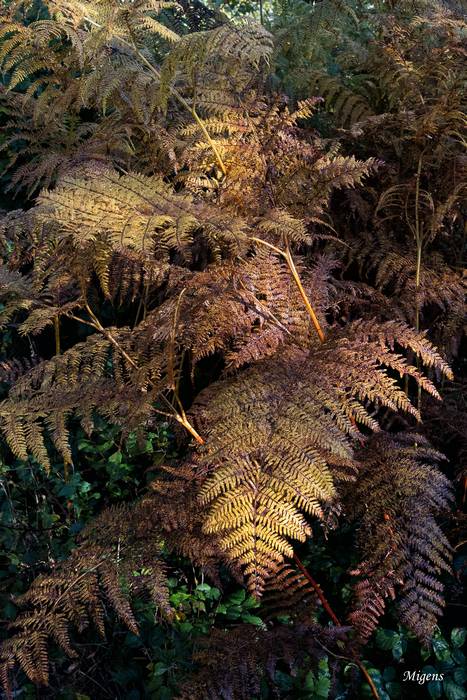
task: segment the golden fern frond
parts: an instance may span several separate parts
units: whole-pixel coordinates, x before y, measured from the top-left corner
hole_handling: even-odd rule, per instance
[[[16,313],[23,310],[29,311],[34,308],[37,297],[37,290],[32,280],[15,270],[10,269],[5,264],[0,264],[0,298],[2,301],[2,307],[0,311],[0,326],[5,327]]]
[[[365,97],[351,90],[341,83],[340,79],[325,74],[313,73],[314,84],[314,88],[319,94],[323,96],[327,110],[331,112],[338,126],[350,128],[353,125],[373,115],[372,109]]]
[[[99,3],[87,2],[82,2],[82,21],[91,25],[91,33],[96,35],[97,43],[101,42],[103,37],[109,38],[113,37],[130,40],[141,39],[148,34],[157,36],[169,42],[174,43],[178,41],[178,35],[167,26],[155,19],[163,10],[177,7],[176,2],[161,0],[138,0],[133,3],[118,3],[113,0],[103,0]]]
[[[18,457],[26,459],[29,452],[48,469],[50,464],[44,436],[45,431],[49,434],[56,448],[68,462],[72,463],[68,440],[67,419],[73,414],[77,415],[88,432],[92,432],[94,411],[108,418],[112,423],[142,425],[153,412],[152,402],[166,384],[161,379],[163,360],[156,347],[134,350],[132,332],[119,329],[109,329],[106,336],[93,334],[86,342],[77,344],[61,355],[40,363],[21,376],[0,406],[0,427],[9,446]],[[133,355],[136,361],[145,358],[140,367],[134,368],[126,360],[122,352]]]
[[[330,465],[333,455],[346,459],[350,465],[352,457],[350,443],[339,431],[331,416],[325,413],[320,393],[314,396],[286,364],[276,362],[247,372],[239,379],[225,383],[207,403],[207,395],[200,397],[197,410],[206,422],[207,449],[202,468],[207,475],[207,481],[201,492],[202,503],[211,505],[205,525],[206,532],[222,533],[221,546],[225,549],[227,557],[243,565],[252,593],[260,596],[272,563],[282,561],[284,556],[293,556],[288,538],[304,541],[312,532],[301,511],[322,518],[322,505],[334,498],[335,490]],[[318,429],[321,420],[327,425],[328,439]],[[286,384],[290,388],[292,381],[295,390],[293,396],[284,393]]]
[[[425,365],[452,376],[449,368],[425,337],[401,323],[382,323],[357,321],[342,329],[328,329],[326,342],[307,351],[293,346],[234,379],[204,391],[195,404],[195,411],[206,438],[206,451],[200,469],[207,479],[201,490],[201,502],[209,507],[205,525],[206,532],[219,533],[227,557],[243,566],[252,594],[259,596],[274,566],[293,554],[289,539],[304,540],[312,534],[306,516],[323,517],[323,505],[331,502],[336,496],[335,480],[353,478],[353,439],[361,437],[356,427],[357,421],[372,428],[378,427],[370,413],[370,406],[385,406],[396,412],[402,410],[419,418],[419,414],[387,369],[397,372],[402,377],[411,375],[424,390],[438,398],[438,394],[432,383],[394,349],[396,344],[415,353]]]
[[[158,177],[150,178],[135,174],[118,176],[112,172],[93,180],[80,180],[66,179],[53,191],[42,193],[38,201],[40,208],[37,214],[45,220],[55,222],[64,236],[73,235],[78,245],[95,239],[100,235],[106,235],[114,248],[130,247],[137,251],[166,252],[175,245],[181,249],[191,243],[193,231],[200,224],[191,212],[191,201],[189,197],[177,194]]]
[[[52,40],[59,38],[62,31],[58,24],[47,20],[40,20],[28,26],[14,21],[3,21],[0,26],[0,42],[0,64],[4,71],[9,73],[8,89],[13,90],[27,79],[32,79],[38,72],[48,74],[58,67],[58,61],[53,48],[49,48]]]
[[[89,244],[106,242],[109,250],[109,259],[112,250],[128,249],[161,260],[168,260],[171,252],[176,251],[183,260],[190,261],[195,232],[200,231],[205,242],[217,253],[238,245],[245,236],[242,223],[231,219],[229,223],[214,210],[196,205],[189,193],[177,192],[161,178],[133,173],[121,175],[108,171],[86,179],[63,178],[59,187],[54,190],[40,195],[35,213],[37,220],[56,227],[59,239],[70,238],[77,249],[89,248]],[[101,278],[105,280],[104,269],[108,267],[104,258],[100,257]]]
[[[251,81],[252,75],[269,62],[272,52],[272,38],[268,31],[260,24],[252,21],[246,21],[238,26],[231,23],[226,23],[217,28],[204,32],[199,32],[182,37],[166,57],[163,63],[161,73],[160,93],[162,104],[167,104],[171,88],[177,81],[177,86],[184,83],[184,88],[180,88],[194,107],[210,114],[222,114],[228,105],[238,106],[237,96]],[[222,71],[218,70],[222,63]]]

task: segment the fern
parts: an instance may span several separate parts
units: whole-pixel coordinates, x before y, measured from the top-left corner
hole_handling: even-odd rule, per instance
[[[367,639],[377,625],[378,619],[384,612],[385,600],[389,595],[396,598],[399,619],[425,643],[431,638],[436,621],[441,613],[444,602],[442,595],[443,587],[438,574],[450,570],[450,546],[436,521],[436,516],[450,507],[452,499],[451,486],[435,464],[443,457],[430,447],[425,438],[419,435],[403,435],[390,436],[383,433],[372,440],[365,453],[363,467],[351,504],[352,516],[359,520],[358,545],[364,559],[354,573],[366,577],[356,585],[356,607],[349,619],[358,629],[363,639]]]
[[[265,684],[274,686],[274,674],[283,664],[293,673],[297,665],[306,659],[315,665],[322,656],[322,648],[337,647],[344,632],[340,630],[325,630],[306,620],[295,630],[284,626],[276,630],[261,631],[251,625],[239,625],[228,632],[217,630],[207,639],[201,641],[196,652],[195,659],[201,666],[201,670],[192,676],[182,689],[178,700],[187,700],[194,697],[204,697],[210,700],[229,697],[241,700],[247,700],[256,695]]]
[[[357,323],[346,332],[331,332],[325,344],[308,353],[295,350],[245,373],[242,377],[215,388],[215,397],[210,389],[199,400],[202,419],[207,431],[207,454],[203,460],[207,481],[201,492],[201,503],[211,505],[205,527],[207,532],[223,533],[221,543],[228,557],[244,566],[252,593],[259,596],[276,563],[293,554],[289,539],[305,541],[312,533],[303,514],[323,518],[323,507],[336,497],[336,480],[353,478],[358,465],[354,464],[351,438],[358,438],[357,422],[377,430],[377,424],[360,401],[418,414],[405,395],[381,367],[385,365],[404,375],[414,376],[426,390],[436,395],[434,387],[400,356],[391,350],[395,342],[408,347],[430,365],[450,373],[424,339],[401,325],[389,323],[379,328],[372,324]],[[252,406],[259,406],[252,415]]]
[[[453,263],[462,203],[459,66],[461,27],[457,18],[442,11],[409,17],[403,2],[392,21],[375,9],[330,2],[298,9],[313,28],[324,27],[322,49],[343,41],[342,51],[333,51],[334,74],[317,80],[331,114],[325,139],[310,126],[325,119],[320,98],[308,97],[297,104],[270,89],[274,47],[270,32],[256,22],[235,23],[190,1],[180,9],[164,2],[104,2],[50,4],[48,18],[22,20],[17,4],[5,7],[0,56],[11,83],[1,99],[8,113],[5,149],[19,149],[9,160],[13,187],[41,193],[26,211],[4,215],[0,231],[1,323],[21,340],[35,338],[47,352],[5,361],[1,368],[9,384],[0,406],[0,427],[11,454],[49,470],[59,455],[66,467],[73,461],[69,429],[78,421],[90,436],[98,413],[124,433],[148,429],[160,415],[180,425],[180,463],[165,467],[139,502],[105,511],[88,529],[71,557],[37,580],[19,603],[23,608],[1,650],[3,685],[17,662],[37,684],[47,683],[49,639],[73,656],[75,635],[91,623],[103,634],[108,605],[135,634],[137,630],[129,598],[148,591],[167,620],[171,618],[161,548],[187,558],[218,583],[222,565],[266,605],[269,628],[243,627],[211,637],[216,648],[199,653],[200,671],[181,697],[251,697],[258,692],[261,664],[268,683],[279,663],[291,668],[344,634],[339,628],[325,632],[309,619],[317,588],[292,563],[296,543],[310,541],[314,527],[324,527],[338,513],[356,523],[361,561],[352,621],[362,641],[368,639],[391,596],[396,600],[399,618],[426,643],[443,608],[441,573],[449,570],[450,549],[435,517],[451,503],[448,482],[434,464],[440,459],[422,435],[384,433],[392,421],[421,431],[422,395],[439,400],[433,378],[453,379],[448,363],[421,328],[430,326],[434,312],[451,315],[444,333],[460,332],[464,286]],[[353,24],[361,12],[375,41],[353,47],[341,17],[329,20],[338,7]],[[306,79],[315,81],[325,63],[319,58]],[[294,625],[278,625],[277,616],[286,608]],[[233,640],[246,646],[223,663]],[[201,31],[188,31],[199,13]],[[303,69],[314,54],[304,49]],[[438,45],[427,37],[436,26]]]

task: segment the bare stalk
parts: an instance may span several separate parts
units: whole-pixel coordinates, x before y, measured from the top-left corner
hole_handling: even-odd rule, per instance
[[[139,366],[121,346],[109,330],[102,326],[99,320],[94,313],[86,301],[84,306],[91,319],[90,323],[71,314],[70,317],[93,328],[106,337],[116,348],[125,359],[134,369],[139,370]],[[160,397],[164,400],[171,410],[170,416],[179,422],[192,436],[200,445],[206,443],[189,421],[177,393],[175,392],[175,398],[179,407],[179,411],[170,403],[162,393]]]
[[[273,250],[278,254],[285,259],[295,283],[298,289],[311,320],[321,342],[325,342],[325,337],[317,316],[309,300],[300,278],[294,262],[292,256],[289,246],[288,245],[285,251],[262,239],[251,236],[251,240],[266,246]]]
[[[54,324],[55,346],[55,354],[57,355],[61,354],[60,330],[60,324],[59,315],[54,316]]]
[[[416,263],[416,268],[415,285],[416,289],[415,298],[415,328],[418,333],[420,330],[420,307],[419,292],[421,271],[423,240],[423,228],[420,221],[419,209],[420,199],[420,183],[422,164],[422,158],[423,154],[421,154],[418,161],[416,180],[415,201],[415,230],[414,232],[417,252]],[[420,415],[421,403],[421,385],[417,386],[417,408]],[[419,361],[417,357],[417,368],[419,368]]]
[[[305,567],[296,553],[294,553],[294,560],[300,570],[312,586],[316,593],[324,608],[335,625],[340,627],[342,624],[327,600],[320,586],[319,585]],[[364,665],[354,652],[351,660],[358,666],[370,688],[372,694],[375,700],[381,700],[377,689],[370,675]],[[342,657],[347,659],[347,657]]]

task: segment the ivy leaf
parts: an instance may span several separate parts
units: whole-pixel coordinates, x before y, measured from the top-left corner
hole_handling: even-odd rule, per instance
[[[433,639],[433,650],[437,659],[441,661],[452,661],[452,658],[449,646],[446,641],[442,636],[437,638]]]
[[[458,685],[451,679],[447,679],[444,683],[444,690],[447,700],[465,700],[467,697],[467,692],[465,689]]]
[[[242,617],[242,621],[246,623],[254,625],[260,627],[264,627],[264,623],[262,619],[260,617],[248,614],[243,614]]]
[[[451,633],[451,641],[454,647],[459,647],[463,646],[467,636],[467,628],[454,628]]]
[[[427,685],[430,696],[433,700],[437,700],[442,697],[443,692],[442,689],[442,685],[440,681],[430,681]]]
[[[155,676],[159,676],[165,674],[168,669],[168,668],[164,662],[158,662],[154,664],[152,671],[152,675]]]
[[[379,629],[376,634],[376,643],[379,648],[385,650],[392,650],[399,638],[399,635],[395,632],[391,630]]]

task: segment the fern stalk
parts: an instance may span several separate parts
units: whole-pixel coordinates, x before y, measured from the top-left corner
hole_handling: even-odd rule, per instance
[[[287,244],[286,252],[277,247],[260,238],[252,237],[251,240],[257,243],[260,243],[268,247],[273,250],[286,260],[286,262],[299,291],[311,320],[321,342],[323,343],[325,339],[324,333],[314,310],[308,298],[293,260],[289,246]]]
[[[140,369],[137,364],[120,345],[110,332],[102,325],[86,301],[85,307],[92,320],[89,324],[106,337],[117,349],[131,366],[136,370]],[[161,394],[162,398],[168,403],[173,413],[170,415],[181,424],[192,436],[202,446],[205,442],[196,430],[191,424],[188,419],[178,396],[175,391],[175,397],[180,409],[180,412],[176,410],[174,406]]]
[[[418,333],[420,330],[420,311],[419,292],[421,272],[423,237],[420,222],[419,210],[420,188],[420,182],[423,152],[419,158],[418,163],[416,179],[415,206],[415,238],[417,250],[416,268],[415,285],[416,289],[415,302],[415,328]],[[419,385],[417,388],[417,406],[419,413],[421,406],[421,389]],[[419,369],[419,361],[417,358],[417,369]]]
[[[173,86],[169,86],[170,92],[179,102],[192,116],[200,128],[215,156],[224,177],[227,173],[225,165],[215,144],[209,134],[203,121],[199,116],[196,111]],[[137,47],[134,41],[130,42],[116,34],[116,38],[129,48],[133,50],[140,60],[153,74],[160,83],[161,76],[157,69],[144,55]],[[84,17],[85,20],[97,28],[102,29],[103,26],[88,17]]]
[[[227,173],[226,168],[221,156],[204,123],[196,111],[175,88],[170,86],[169,88],[171,93],[179,102],[193,117],[200,128],[215,156],[224,177]],[[120,37],[118,37],[121,41],[131,47],[135,52],[139,58],[151,71],[157,78],[160,82],[160,73],[146,58],[134,44],[132,45]]]
[[[315,591],[325,610],[335,625],[339,627],[343,625],[342,624],[327,600],[321,588],[308,571],[296,553],[294,553],[294,560],[298,567],[302,573],[310,583]],[[365,666],[354,653],[352,656],[352,661],[358,666],[369,686],[372,694],[375,700],[381,700],[377,689]]]
[[[60,324],[59,317],[58,315],[54,317],[54,324],[55,346],[55,351],[56,355],[62,354],[61,353],[60,331]]]

